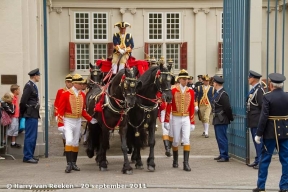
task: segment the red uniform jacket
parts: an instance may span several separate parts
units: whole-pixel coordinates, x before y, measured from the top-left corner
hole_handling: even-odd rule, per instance
[[[68,89],[66,87],[64,88],[62,88],[57,91],[56,98],[54,102],[54,115],[55,117],[58,116],[58,110],[59,106],[60,98],[63,92],[64,92]]]
[[[63,92],[60,98],[58,112],[58,127],[64,126],[63,119],[63,117],[74,118],[80,118],[83,116],[86,120],[90,122],[92,119],[92,117],[86,112],[85,107],[85,94],[81,91],[79,91],[79,94],[77,98],[72,88],[68,90],[64,92]]]
[[[165,118],[164,122],[169,122],[170,120],[170,114],[172,110],[172,116],[189,116],[190,118],[190,122],[191,124],[195,124],[194,117],[194,112],[195,108],[194,101],[194,91],[186,86],[185,92],[183,94],[181,91],[180,84],[172,89],[172,103],[168,103],[167,106],[166,111]]]
[[[158,102],[161,101],[159,105],[159,110],[161,111],[166,109],[167,103],[164,101],[163,101],[161,97],[162,97],[162,93],[161,92],[157,92],[156,97],[157,99],[158,97]]]

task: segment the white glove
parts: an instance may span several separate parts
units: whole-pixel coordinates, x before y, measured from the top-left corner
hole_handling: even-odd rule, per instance
[[[56,123],[58,120],[58,116],[55,116]]]
[[[165,122],[164,123],[164,127],[167,131],[171,128],[170,127],[169,123]]]
[[[195,106],[195,111],[196,113],[199,109],[198,106]]]
[[[255,141],[258,145],[259,144],[261,143],[260,139],[262,138],[256,135],[255,137]]]
[[[98,122],[95,118],[91,118],[93,119],[89,122],[92,124],[96,124]]]
[[[190,131],[194,131],[195,130],[195,126],[196,125],[192,124],[190,126]]]
[[[123,49],[119,49],[118,52],[123,55],[125,52]]]
[[[63,133],[64,131],[64,126],[60,126],[62,127],[58,127],[58,130]]]
[[[193,90],[195,87],[194,83],[192,86]]]

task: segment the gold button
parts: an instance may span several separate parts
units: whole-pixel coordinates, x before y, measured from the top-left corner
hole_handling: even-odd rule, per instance
[[[280,126],[277,127],[280,128]]]
[[[277,135],[280,136],[280,134]]]
[[[285,127],[288,128],[288,126]]]
[[[285,134],[288,135],[288,133]]]

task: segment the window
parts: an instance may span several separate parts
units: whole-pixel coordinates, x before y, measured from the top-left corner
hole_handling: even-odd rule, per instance
[[[93,63],[98,59],[107,58],[108,53],[108,23],[109,25],[108,18],[108,14],[101,12],[75,12],[74,16],[74,20],[75,26],[74,33],[75,40],[74,38],[75,46],[75,54],[76,70],[84,70],[89,69],[89,62]]]
[[[223,41],[224,27],[224,21],[223,17],[224,15],[222,11],[220,14],[220,40]]]
[[[181,34],[181,13],[174,13],[166,12],[164,13],[148,13],[148,50],[144,50],[149,54],[150,58],[155,57],[156,60],[159,60],[162,55],[166,59],[166,63],[170,59],[172,59],[174,63],[174,69],[180,69],[180,54]]]
[[[223,43],[222,42],[218,42],[218,67],[217,65],[218,69],[224,68],[223,67]]]

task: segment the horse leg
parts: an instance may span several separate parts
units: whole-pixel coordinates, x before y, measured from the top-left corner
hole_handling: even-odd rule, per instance
[[[135,148],[136,153],[135,151],[136,156],[135,154],[136,161],[136,164],[135,165],[136,169],[143,169],[143,164],[141,158],[140,147],[136,147],[138,148]]]
[[[87,146],[86,153],[89,158],[92,158],[94,155],[94,145],[96,139],[97,141],[97,138],[95,138],[94,129],[92,128],[94,128],[92,124],[88,123],[88,128],[89,132],[87,142]]]
[[[102,138],[101,142],[102,140],[101,148],[99,152],[102,154],[100,155],[99,153],[99,169],[102,171],[107,171],[108,166],[107,165],[106,152],[109,147],[109,131],[105,126],[102,130]]]
[[[152,123],[149,128],[148,144],[150,148],[149,156],[147,160],[147,169],[150,171],[155,171],[155,165],[156,167],[154,160],[154,154],[155,138],[155,123]]]
[[[131,157],[131,163],[134,163],[132,164],[136,163],[137,155],[137,148],[135,147],[134,146],[133,151]]]
[[[130,165],[128,157],[127,148],[127,138],[126,140],[127,134],[127,127],[125,127],[127,126],[123,127],[121,137],[121,147],[123,154],[124,158],[124,162],[122,170],[123,175],[124,174],[133,174],[133,169]]]

